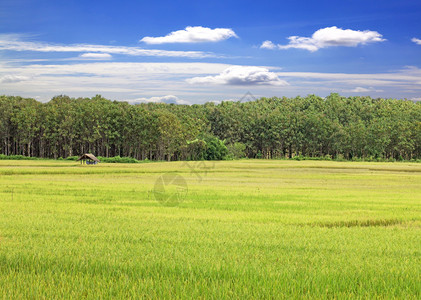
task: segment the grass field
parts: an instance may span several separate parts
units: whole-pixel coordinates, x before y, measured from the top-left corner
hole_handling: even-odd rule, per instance
[[[100,164],[96,166],[83,166],[74,162],[58,161],[0,161],[0,298],[183,298],[235,298],[239,299],[264,298],[381,298],[421,299],[421,164],[401,163],[380,163],[244,160],[240,161],[189,163]],[[173,179],[172,185],[158,184]]]

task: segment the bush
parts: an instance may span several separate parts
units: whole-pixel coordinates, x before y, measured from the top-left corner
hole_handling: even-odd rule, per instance
[[[75,161],[80,157],[76,156],[70,156],[65,159],[71,161]]]
[[[29,157],[21,155],[11,155],[7,156],[7,155],[0,154],[0,160],[38,160],[41,158],[33,157]]]
[[[103,157],[99,156],[98,158],[101,162],[108,163],[139,163],[139,161],[137,159],[129,157],[122,157],[118,156],[112,157]]]
[[[223,141],[214,136],[207,136],[205,139],[207,148],[206,151],[206,160],[221,160],[226,159],[226,158],[228,154],[228,150]]]

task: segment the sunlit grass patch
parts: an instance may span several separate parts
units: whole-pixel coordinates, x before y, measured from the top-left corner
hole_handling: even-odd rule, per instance
[[[68,161],[0,161],[0,294],[5,298],[284,298],[389,298],[420,299],[421,257],[421,165],[405,163],[353,163],[347,162],[243,160],[211,163],[206,171],[196,170],[183,162],[84,166]],[[188,188],[182,200],[170,206],[163,204],[155,198],[155,184],[162,174],[182,176]],[[179,192],[178,185],[166,185],[162,192],[166,196]]]

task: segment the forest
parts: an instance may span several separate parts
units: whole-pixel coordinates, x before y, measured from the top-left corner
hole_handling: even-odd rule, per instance
[[[72,98],[63,95],[55,97],[45,104],[33,99],[14,96],[0,96],[0,154],[45,158],[66,158],[90,152],[102,157],[130,157],[140,160],[209,160],[246,158],[257,158],[272,159],[302,157],[353,160],[416,160],[421,158],[421,103],[406,100],[386,99],[375,99],[368,97],[344,97],[334,93],[325,98],[313,95],[291,98],[263,98],[249,102],[230,102],[181,105],[158,103],[131,104],[124,102],[107,100],[99,95],[91,98]]]

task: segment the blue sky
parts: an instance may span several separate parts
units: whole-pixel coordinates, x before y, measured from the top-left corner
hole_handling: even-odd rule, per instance
[[[202,103],[209,101],[239,100],[247,91],[258,97],[284,96],[291,97],[315,94],[322,96],[335,92],[345,95],[404,98],[421,101],[421,1],[350,1],[163,1],[56,1],[0,0],[0,94],[25,96],[47,101],[55,95],[64,94],[74,97],[89,97],[99,94],[111,99],[138,102]]]

